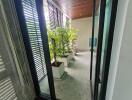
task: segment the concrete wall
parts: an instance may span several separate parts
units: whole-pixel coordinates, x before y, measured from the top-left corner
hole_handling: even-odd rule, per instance
[[[76,47],[80,50],[89,50],[90,49],[89,46],[89,38],[91,37],[92,31],[92,17],[86,17],[88,18],[84,18],[76,19],[71,21],[71,25],[74,29],[75,28],[79,30],[78,35],[78,42],[77,43],[78,47]]]
[[[132,5],[132,0],[119,0],[118,8],[117,13],[116,23],[115,27],[114,38],[112,52],[110,67],[110,69],[109,73],[107,89],[106,100],[132,100],[132,64],[132,11],[131,13]]]

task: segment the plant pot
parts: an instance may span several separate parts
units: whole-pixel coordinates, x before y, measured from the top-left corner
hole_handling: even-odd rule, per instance
[[[67,66],[69,66],[72,62],[73,64],[74,58],[74,54],[72,53],[70,53],[67,58]]]
[[[59,58],[58,57],[59,61],[64,62],[64,66],[68,67],[69,65],[69,64],[73,63],[74,59],[74,54],[72,53],[68,53],[67,55]]]
[[[64,62],[64,66],[68,66],[67,60],[68,56],[69,55],[63,57],[57,58],[60,60],[58,61]]]
[[[56,62],[61,64],[57,65],[59,66],[55,66],[53,63],[52,65],[53,77],[56,78],[61,78],[61,77],[64,73],[64,63],[62,62]]]

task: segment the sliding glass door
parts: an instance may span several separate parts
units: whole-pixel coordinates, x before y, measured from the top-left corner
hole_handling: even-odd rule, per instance
[[[118,0],[101,0],[100,5],[100,12],[98,28],[98,45],[96,54],[96,66],[94,61],[92,62],[94,63],[92,66],[92,85],[94,89],[93,94],[93,99],[96,100],[105,100],[105,97],[107,85],[107,81],[109,72],[109,68],[111,55],[112,46],[114,30],[115,20],[116,16],[117,4]],[[94,24],[96,23],[96,14],[94,14]],[[96,26],[94,25],[94,34],[96,34]],[[94,59],[94,55],[93,53],[93,57]],[[95,8],[97,7],[95,6],[94,6]],[[95,64],[95,69],[94,67]],[[96,13],[95,11],[94,13]]]

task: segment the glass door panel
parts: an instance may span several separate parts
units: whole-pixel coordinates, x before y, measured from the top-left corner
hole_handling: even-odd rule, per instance
[[[104,69],[103,71],[104,68],[102,67],[106,67],[108,66],[103,66],[103,65],[105,61],[105,57],[108,43],[109,29],[110,22],[111,12],[111,4],[110,0],[106,0],[105,16],[104,23],[103,38],[102,45],[101,58],[100,69],[99,78],[101,82],[99,83],[98,88],[98,95],[100,95],[101,87],[102,83],[101,85],[103,75],[104,71],[103,73]]]
[[[110,22],[111,8],[110,10],[111,7],[110,0],[107,0],[106,4],[105,17],[104,27],[103,36],[102,50],[101,55],[101,59],[100,72],[100,79],[102,77],[103,69],[103,64],[104,58],[106,51],[107,48],[105,47],[107,47],[108,39],[109,28]]]
[[[95,5],[95,10],[94,14],[95,12],[94,20],[94,24],[93,22],[94,26],[94,31],[93,44],[93,56],[92,69],[92,79],[91,77],[92,84],[92,89],[94,94],[94,90],[95,78],[95,73],[96,63],[97,51],[97,47],[98,43],[97,45],[98,37],[99,24],[100,10],[100,0],[95,0],[96,6]]]
[[[97,1],[99,0],[95,0],[96,2],[95,6],[94,25],[94,36],[93,40],[97,39],[98,42],[96,46],[93,45],[93,54],[92,71],[92,86],[94,97],[95,95],[94,100],[95,100],[99,99],[101,87],[102,84],[101,84],[103,72],[105,70],[103,70],[105,66],[103,66],[103,65],[105,61],[106,49],[108,44],[109,28],[110,21],[111,15],[111,0],[101,0],[99,4],[101,4],[98,7],[98,11],[97,8]],[[105,4],[105,5],[103,4],[104,2]],[[99,47],[97,48],[97,45]],[[95,60],[98,59],[98,61]],[[101,10],[100,8],[101,5]],[[96,50],[98,49],[99,49],[100,50]],[[100,15],[101,14],[103,15]]]

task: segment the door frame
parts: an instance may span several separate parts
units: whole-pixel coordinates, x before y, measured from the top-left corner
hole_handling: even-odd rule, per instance
[[[98,37],[97,53],[96,59],[95,72],[95,78],[94,89],[93,100],[98,100],[98,86],[100,82],[100,78],[99,77],[100,71],[101,57],[102,47],[103,37],[104,23],[105,18],[105,14],[106,0],[101,0],[100,3],[100,11],[99,22]]]
[[[100,7],[99,11],[100,9],[99,21],[98,36],[97,53],[96,51],[97,54],[96,59],[95,72],[95,76],[94,91],[92,88],[92,77],[93,63],[93,54],[94,46],[93,48],[94,41],[94,37],[95,31],[94,33],[95,23],[95,17],[96,13],[95,15],[96,11],[95,12],[96,8],[96,1],[98,0],[93,0],[93,18],[92,33],[92,42],[91,51],[91,55],[90,70],[90,77],[91,85],[92,99],[94,100],[98,100],[96,99],[97,97],[96,95],[98,90],[97,90],[99,79],[99,77],[98,77],[100,70],[99,72],[100,68],[97,66],[100,66],[101,56],[102,45],[103,35],[104,24],[105,12],[105,8],[106,0],[100,0]]]
[[[118,0],[112,0],[111,11],[110,23],[108,37],[108,43],[106,52],[106,56],[104,58],[103,69],[104,71],[102,81],[101,90],[99,100],[105,100],[106,96],[107,85],[108,81],[109,72],[111,57],[112,50],[113,40],[115,25],[116,17],[118,4]]]
[[[111,0],[112,3],[111,8],[110,27],[109,25],[108,41],[106,54],[104,59],[103,68],[104,71],[102,80],[100,80],[99,73],[100,75],[100,70],[101,58],[102,46],[103,34],[104,26],[105,14],[106,0],[101,0],[100,5],[100,11],[99,22],[98,39],[97,53],[95,71],[95,79],[94,90],[94,94],[91,86],[92,95],[93,93],[92,99],[94,100],[98,100],[98,86],[100,82],[102,84],[101,89],[100,95],[99,96],[99,100],[105,100],[106,94],[107,86],[109,71],[111,55],[112,47],[114,32],[115,23],[117,10],[118,2],[118,0]],[[94,35],[94,29],[95,17],[96,13],[95,15],[96,0],[94,0],[93,3],[93,19],[92,36],[92,42],[91,57],[90,74],[90,80],[92,83],[92,72],[93,68],[92,70],[93,64],[92,64],[93,62],[93,45],[94,39],[93,41]],[[105,67],[106,66],[108,67]]]
[[[51,98],[51,100],[55,100],[56,98],[55,91],[54,82],[52,69],[50,57],[49,47],[48,40],[47,30],[45,17],[43,16],[45,16],[44,13],[44,5],[43,0],[34,0],[36,1],[36,5],[38,14],[39,24],[41,33],[43,46],[45,59],[46,66],[48,79],[50,92]]]
[[[35,62],[34,61],[31,47],[27,29],[26,22],[24,15],[22,4],[22,0],[14,0],[15,5],[18,18],[20,24],[19,24],[21,29],[23,40],[25,47],[28,60],[29,64],[32,77],[32,78],[34,85],[36,95],[36,99],[39,100],[47,100],[43,94],[41,94],[41,93],[38,80],[37,74],[35,66]],[[42,39],[44,53],[46,66],[48,79],[49,83],[50,94],[51,100],[56,100],[56,98],[54,84],[52,70],[50,59],[49,49],[48,42],[47,31],[44,17],[43,4],[43,0],[35,0],[36,4],[36,5],[38,16],[40,28]]]

